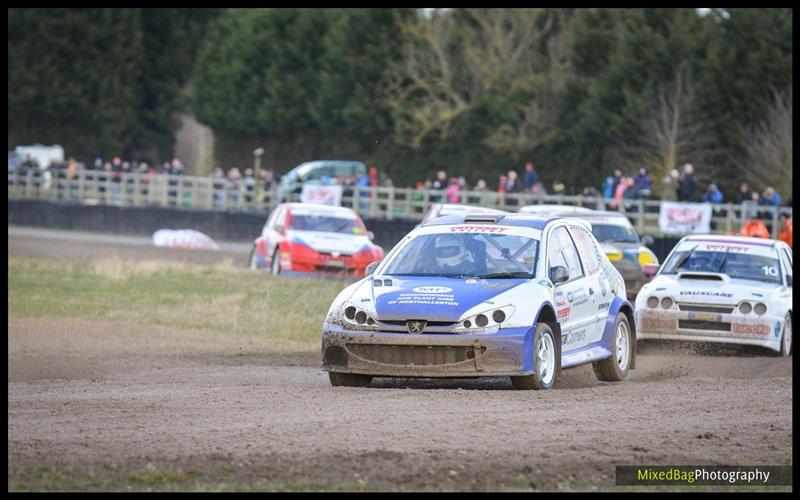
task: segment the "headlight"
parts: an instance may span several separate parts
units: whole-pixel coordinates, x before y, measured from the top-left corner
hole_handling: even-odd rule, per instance
[[[672,306],[674,302],[672,298],[668,297],[664,297],[663,299],[662,297],[661,304],[662,308],[666,309],[670,309]]]
[[[648,249],[642,248],[639,253],[638,260],[640,267],[644,268],[645,265],[650,264],[658,264],[658,261],[654,254]]]
[[[457,326],[452,329],[453,333],[493,333],[497,331],[503,322],[512,316],[514,311],[514,306],[510,305],[502,307],[495,308],[473,315],[465,319],[461,320]]]
[[[749,314],[752,310],[752,305],[748,302],[744,302],[740,303],[739,307],[739,311],[743,314]]]
[[[761,315],[765,314],[767,310],[767,306],[763,303],[758,303],[754,306],[753,310],[757,315]]]
[[[376,320],[368,313],[350,302],[345,302],[339,309],[340,313],[339,317],[345,325],[353,329],[364,330],[368,330],[377,329]]]
[[[659,305],[659,300],[656,296],[652,296],[647,299],[647,306],[650,308],[655,308]]]

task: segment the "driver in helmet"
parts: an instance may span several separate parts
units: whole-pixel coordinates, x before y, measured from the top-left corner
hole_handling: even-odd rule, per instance
[[[465,243],[461,237],[449,234],[445,234],[437,237],[435,241],[434,251],[438,272],[449,274],[469,274],[474,273],[475,265],[475,260],[473,254],[466,249]]]

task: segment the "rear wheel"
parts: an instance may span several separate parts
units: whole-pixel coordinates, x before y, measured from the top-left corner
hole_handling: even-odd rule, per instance
[[[512,388],[519,390],[544,390],[552,388],[555,384],[556,380],[557,364],[561,361],[557,357],[558,352],[556,348],[555,336],[549,325],[545,323],[537,323],[533,341],[534,373],[526,376],[511,376]]]
[[[781,338],[781,344],[780,355],[784,357],[790,356],[792,351],[792,330],[791,315],[787,312],[784,323],[783,330]]]
[[[359,387],[366,387],[370,385],[373,377],[369,375],[344,373],[328,372],[331,385],[334,386]]]
[[[632,351],[632,342],[630,326],[626,315],[621,311],[617,316],[614,327],[614,341],[611,347],[613,355],[603,360],[593,363],[593,367],[596,377],[601,381],[621,381],[626,377],[629,370]]]
[[[271,270],[272,274],[276,274],[274,275],[280,274],[281,269],[280,266],[280,262],[279,249],[276,248],[273,253],[273,256],[271,264]]]

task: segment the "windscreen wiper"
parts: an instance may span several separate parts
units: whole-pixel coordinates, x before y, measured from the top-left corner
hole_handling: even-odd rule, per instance
[[[695,250],[699,245],[695,245],[677,264],[674,269],[681,269]]]
[[[487,279],[498,278],[532,278],[533,274],[528,272],[520,271],[516,271],[514,272],[503,272],[491,273],[476,275],[475,278]]]

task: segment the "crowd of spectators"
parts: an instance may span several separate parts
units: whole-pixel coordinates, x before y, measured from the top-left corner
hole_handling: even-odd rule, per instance
[[[625,175],[621,169],[614,169],[613,174],[606,177],[599,190],[593,186],[586,186],[580,193],[588,197],[602,197],[609,208],[616,209],[628,201],[642,199],[659,199],[669,201],[706,202],[718,205],[727,201],[715,181],[709,182],[704,191],[700,191],[700,182],[692,164],[686,163],[680,172],[675,168],[661,179],[658,190],[654,190],[653,175],[643,166],[632,176]],[[506,204],[513,205],[517,199],[505,197],[506,193],[530,193],[537,195],[566,193],[566,185],[559,180],[553,181],[548,192],[533,161],[526,161],[520,173],[513,168],[498,177],[494,189],[481,177],[472,186],[463,175],[449,175],[445,169],[438,170],[434,178],[416,181],[415,190],[432,190],[431,200],[458,204],[463,201],[461,193],[468,191],[481,193],[494,192],[497,198]],[[89,163],[84,163],[72,158],[66,161],[54,161],[42,169],[35,159],[28,156],[16,168],[22,175],[33,168],[43,174],[45,188],[49,187],[55,175],[71,181],[79,171],[104,171],[112,174],[112,194],[116,196],[124,174],[137,173],[145,176],[139,182],[146,187],[154,175],[167,174],[172,176],[185,174],[185,167],[178,158],[154,166],[142,161],[131,161],[116,155],[107,160],[99,156]],[[220,203],[226,196],[236,204],[264,200],[265,193],[270,192],[279,177],[270,169],[259,169],[257,175],[251,167],[241,170],[237,167],[228,168],[227,172],[220,167],[216,167],[209,176],[214,180],[214,199]],[[379,173],[376,166],[370,166],[367,174],[353,177],[322,178],[319,182],[326,184],[339,184],[345,187],[345,195],[356,186],[393,186],[392,181],[385,171]],[[742,183],[734,201],[755,206],[782,206],[783,199],[773,186],[768,186],[760,193],[751,189],[747,183]],[[171,186],[176,186],[178,181],[169,181]],[[418,194],[414,199],[422,199],[424,195]]]

